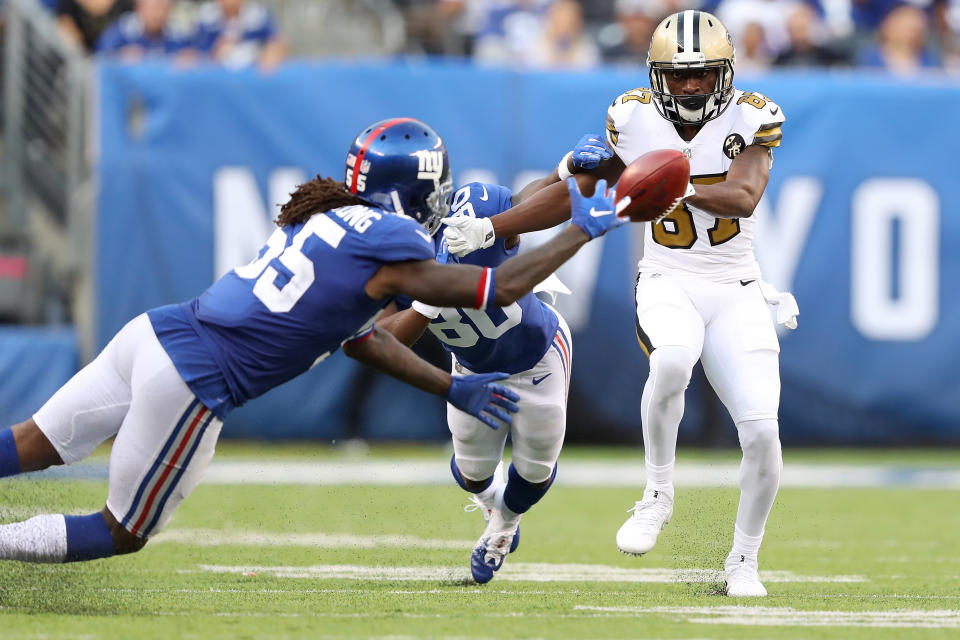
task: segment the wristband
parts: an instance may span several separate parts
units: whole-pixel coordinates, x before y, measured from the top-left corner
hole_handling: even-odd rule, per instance
[[[568,169],[568,162],[572,157],[574,151],[569,151],[561,160],[557,168],[557,172],[561,182],[572,176],[572,172]]]
[[[474,308],[481,310],[486,309],[487,305],[492,302],[495,296],[495,277],[493,268],[485,267],[482,273],[478,284]]]

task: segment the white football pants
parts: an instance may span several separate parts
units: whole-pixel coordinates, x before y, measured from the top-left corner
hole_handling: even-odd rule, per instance
[[[518,407],[511,426],[493,430],[476,418],[447,404],[448,427],[451,431],[457,467],[466,479],[478,481],[491,477],[500,461],[508,432],[512,440],[512,461],[521,477],[534,484],[545,482],[551,477],[562,447],[565,432],[567,396],[572,355],[569,327],[558,313],[560,323],[558,332],[543,358],[531,369],[511,376],[499,383],[515,391],[519,396]],[[466,375],[473,373],[460,365],[455,365],[453,375]]]
[[[67,465],[85,458],[105,439],[116,436],[110,455],[108,509],[123,527],[139,537],[146,538],[162,530],[178,506],[197,486],[213,455],[222,424],[195,396],[182,379],[159,342],[147,315],[141,314],[126,325],[93,361],[72,378],[32,417]]]

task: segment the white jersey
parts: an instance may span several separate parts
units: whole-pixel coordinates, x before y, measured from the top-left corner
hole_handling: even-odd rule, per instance
[[[672,123],[659,114],[649,89],[640,88],[629,91],[617,97],[608,110],[606,132],[608,144],[626,165],[645,153],[659,149],[673,149],[683,152],[690,160],[692,184],[709,184],[723,181],[734,158],[749,145],[758,144],[770,148],[780,146],[781,126],[785,118],[781,108],[762,94],[735,90],[730,104],[718,118],[708,121],[691,141],[683,141]],[[753,253],[754,218],[718,218],[703,210],[683,202],[645,234],[643,257],[639,263],[640,271],[656,271],[682,276],[693,276],[723,282],[760,277],[760,270]]]

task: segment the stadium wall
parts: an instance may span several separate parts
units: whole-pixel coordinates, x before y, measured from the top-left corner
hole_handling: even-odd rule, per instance
[[[434,126],[448,141],[457,184],[478,178],[517,187],[551,169],[584,132],[603,132],[606,107],[620,92],[648,83],[644,73],[614,70],[579,73],[519,72],[453,63],[330,63],[293,63],[273,73],[104,64],[97,69],[98,200],[96,230],[96,341],[101,348],[126,321],[147,308],[196,296],[222,272],[251,259],[269,232],[271,217],[294,185],[316,174],[341,176],[345,152],[354,134],[371,121],[403,114],[420,118]],[[767,280],[796,294],[801,311],[799,330],[782,334],[782,431],[786,443],[960,443],[960,331],[960,299],[949,294],[960,269],[960,255],[950,249],[960,243],[960,184],[952,151],[960,146],[960,128],[945,126],[942,115],[960,113],[960,86],[938,76],[909,81],[858,73],[803,73],[737,77],[738,87],[765,93],[781,105],[788,118],[760,215],[758,249]],[[557,301],[573,329],[575,358],[569,437],[579,441],[638,441],[639,400],[647,365],[633,334],[632,280],[642,232],[637,226],[591,244],[560,272],[575,294]],[[305,376],[250,403],[230,418],[223,434],[243,437],[438,439],[446,437],[443,403],[388,379],[366,373],[339,354]],[[688,394],[688,412],[681,429],[681,440],[736,442],[730,422],[698,378]]]

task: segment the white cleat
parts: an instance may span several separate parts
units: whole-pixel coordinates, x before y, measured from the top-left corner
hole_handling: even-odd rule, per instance
[[[647,553],[655,546],[659,533],[670,520],[673,512],[673,499],[660,490],[650,490],[644,494],[643,500],[637,502],[628,512],[632,512],[632,516],[621,526],[617,533],[616,538],[618,549],[625,554],[640,555]]]
[[[730,555],[725,562],[726,595],[732,597],[763,597],[767,595],[767,591],[759,579],[758,570],[758,564],[756,559],[750,559],[743,555]]]

